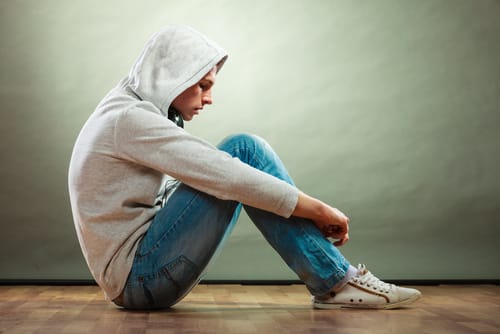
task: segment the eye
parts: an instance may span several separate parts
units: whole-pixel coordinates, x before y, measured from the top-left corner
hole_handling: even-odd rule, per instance
[[[200,83],[199,86],[203,91],[207,90],[208,87],[204,84]]]

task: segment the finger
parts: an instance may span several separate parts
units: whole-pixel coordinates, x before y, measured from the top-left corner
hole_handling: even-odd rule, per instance
[[[336,242],[334,242],[334,244],[336,247],[340,247],[346,244],[348,240],[346,239],[342,239]]]
[[[346,244],[349,240],[349,236],[347,233],[344,237],[339,240],[335,242],[334,241],[334,245],[337,247],[340,247]]]
[[[334,236],[342,233],[343,232],[339,231],[339,227],[335,225],[327,225],[322,228],[322,231],[325,236]]]
[[[336,239],[343,239],[349,232],[348,228],[340,228],[340,227],[336,229],[330,235]]]
[[[349,230],[349,229],[348,225],[326,225],[321,228],[322,233],[327,237],[331,237],[335,239],[343,239],[346,234],[348,234]]]

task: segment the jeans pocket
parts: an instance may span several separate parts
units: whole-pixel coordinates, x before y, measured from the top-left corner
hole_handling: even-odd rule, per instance
[[[160,309],[172,306],[182,299],[199,281],[199,270],[197,266],[185,256],[181,255],[161,268],[158,272],[150,274],[136,275],[135,284],[131,284],[126,287],[123,300],[125,308],[134,309]]]
[[[199,271],[196,265],[185,256],[181,255],[174,260],[167,264],[161,271],[175,284],[181,288],[185,285],[189,285],[189,282],[193,282],[198,279]]]

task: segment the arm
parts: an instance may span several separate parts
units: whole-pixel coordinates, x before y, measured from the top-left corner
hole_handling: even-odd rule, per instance
[[[294,216],[311,219],[314,223],[322,232],[327,237],[338,239],[334,244],[336,246],[343,246],[349,239],[348,230],[349,232],[349,218],[342,213],[341,211],[326,204],[317,199],[310,196],[302,192],[299,192],[298,202],[292,214]]]
[[[298,190],[286,182],[242,162],[201,139],[188,133],[163,116],[157,114],[155,109],[144,102],[141,106],[135,106],[124,111],[116,118],[114,130],[114,149],[118,158],[140,166],[146,167],[168,175],[198,190],[224,200],[233,200],[257,208],[274,213],[286,218],[290,217],[297,202]]]

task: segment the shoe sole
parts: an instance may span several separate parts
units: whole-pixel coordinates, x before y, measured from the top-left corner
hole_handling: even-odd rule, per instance
[[[420,298],[422,294],[417,294],[407,299],[399,302],[384,304],[372,304],[374,305],[366,304],[341,304],[325,303],[314,301],[312,306],[316,309],[337,309],[346,308],[369,309],[392,309],[397,308],[414,302]]]

